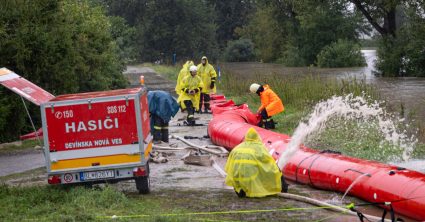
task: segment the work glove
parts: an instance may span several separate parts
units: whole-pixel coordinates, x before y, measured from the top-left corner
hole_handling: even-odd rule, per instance
[[[215,85],[215,82],[211,82],[210,87],[210,89],[213,89]]]

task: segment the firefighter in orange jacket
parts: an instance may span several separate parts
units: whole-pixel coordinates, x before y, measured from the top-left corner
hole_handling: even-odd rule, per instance
[[[269,86],[270,85],[260,85],[256,83],[255,83],[250,86],[250,91],[253,93],[257,93],[260,97],[261,102],[261,106],[258,108],[257,113],[261,115],[261,120],[258,125],[267,129],[274,129],[275,127],[275,123],[271,117],[275,115],[284,111],[284,106],[281,100],[276,93],[271,90]]]

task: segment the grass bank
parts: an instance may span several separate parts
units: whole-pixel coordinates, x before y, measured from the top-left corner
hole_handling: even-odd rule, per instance
[[[276,221],[282,220],[289,221],[310,221],[315,218],[324,218],[329,216],[330,212],[301,203],[293,202],[277,197],[242,199],[237,197],[232,190],[174,190],[170,189],[153,192],[147,195],[139,195],[135,193],[125,194],[111,186],[93,188],[77,187],[68,188],[48,186],[21,187],[0,186],[0,221],[21,221],[25,220],[44,221],[163,221],[245,221],[249,220]],[[310,210],[286,210],[295,207],[304,207],[313,208]],[[221,213],[227,211],[242,211],[246,212],[232,213]],[[117,219],[111,219],[112,215],[117,215]],[[261,212],[261,210],[273,210],[269,212]],[[205,212],[216,212],[214,213],[204,213]]]
[[[301,121],[305,121],[307,117],[318,102],[329,99],[333,96],[342,96],[350,94],[364,97],[370,103],[381,100],[378,91],[368,84],[362,79],[323,79],[314,75],[305,75],[301,76],[291,75],[284,76],[275,74],[269,75],[257,75],[250,78],[246,78],[230,73],[224,73],[220,88],[227,97],[231,98],[237,103],[247,103],[254,113],[260,105],[260,100],[258,95],[250,93],[248,89],[253,82],[269,84],[272,88],[281,98],[284,102],[285,106],[285,112],[274,117],[274,120],[278,123],[276,131],[291,135]],[[328,123],[326,128],[319,133],[311,136],[305,141],[306,145],[319,149],[331,149],[339,151],[346,155],[373,160],[382,161],[395,161],[400,160],[404,149],[398,145],[394,145],[384,141],[384,136],[380,134],[377,128],[367,127],[368,123],[362,123],[354,120],[350,121],[342,119],[334,119]],[[413,158],[425,158],[425,144],[418,142],[412,154]],[[423,130],[423,127],[417,124],[412,128],[411,121],[404,124],[399,124],[398,129],[400,132],[407,131],[415,132],[415,129]],[[420,131],[416,134],[421,135]]]
[[[307,75],[280,75],[276,74],[243,76],[236,74],[226,72],[222,74],[222,79],[218,86],[219,92],[224,94],[229,98],[233,99],[237,103],[247,103],[254,113],[260,104],[259,96],[249,93],[249,87],[251,83],[256,82],[269,84],[276,93],[280,95],[285,105],[285,112],[273,118],[278,123],[276,131],[287,134],[292,135],[299,123],[307,117],[318,102],[329,99],[333,96],[341,96],[351,94],[355,96],[363,96],[371,103],[376,100],[380,101],[382,99],[378,92],[373,86],[369,85],[362,79],[333,79],[331,78],[323,79],[318,76],[313,74]],[[332,120],[322,132],[309,137],[305,144],[318,149],[330,149],[337,150],[346,155],[381,161],[392,161],[401,159],[403,148],[391,144],[383,141],[384,137],[380,134],[376,128],[364,126],[366,125],[355,121],[337,120]],[[423,124],[412,122],[406,122],[399,125],[399,132],[406,130],[410,134],[416,133],[419,137],[420,141],[416,146],[412,154],[413,158],[425,158],[425,138],[422,138],[424,134],[424,129]],[[153,69],[173,80],[177,79],[177,76],[181,66],[172,66],[150,65]],[[418,128],[418,132],[414,131]]]

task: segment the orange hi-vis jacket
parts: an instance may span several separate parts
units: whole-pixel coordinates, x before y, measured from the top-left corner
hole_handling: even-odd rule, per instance
[[[260,93],[260,97],[261,103],[262,104],[256,112],[260,112],[264,109],[266,109],[268,116],[272,116],[284,111],[284,106],[281,100],[276,93],[272,91],[268,85],[263,85],[264,91]]]

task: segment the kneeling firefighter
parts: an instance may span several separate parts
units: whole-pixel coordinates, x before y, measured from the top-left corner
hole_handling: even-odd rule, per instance
[[[187,124],[193,126],[195,125],[194,113],[199,110],[199,103],[200,95],[203,85],[201,78],[197,74],[197,67],[193,65],[190,68],[190,75],[185,77],[182,81],[181,89],[181,93],[177,101],[182,105],[182,109],[187,109]]]
[[[179,109],[179,106],[175,99],[167,92],[158,90],[159,91],[149,91],[147,96],[148,100],[149,111],[151,116],[151,131],[153,135],[154,142],[162,141],[168,143],[169,141],[169,133],[168,128],[170,119],[175,116]]]
[[[275,115],[284,111],[284,106],[281,100],[275,92],[270,89],[269,85],[260,85],[255,83],[250,86],[250,91],[259,95],[261,101],[261,105],[256,112],[261,116],[261,120],[258,125],[258,126],[262,127],[264,124],[264,128],[269,129],[275,129],[275,123],[271,117]]]
[[[232,150],[228,158],[225,168],[227,174],[225,182],[228,186],[232,186],[239,197],[262,197],[276,194],[282,192],[287,192],[288,188],[288,184],[286,184],[283,176],[273,158],[268,152],[266,148],[262,142],[260,137],[254,128],[250,128],[246,133],[244,141]]]

